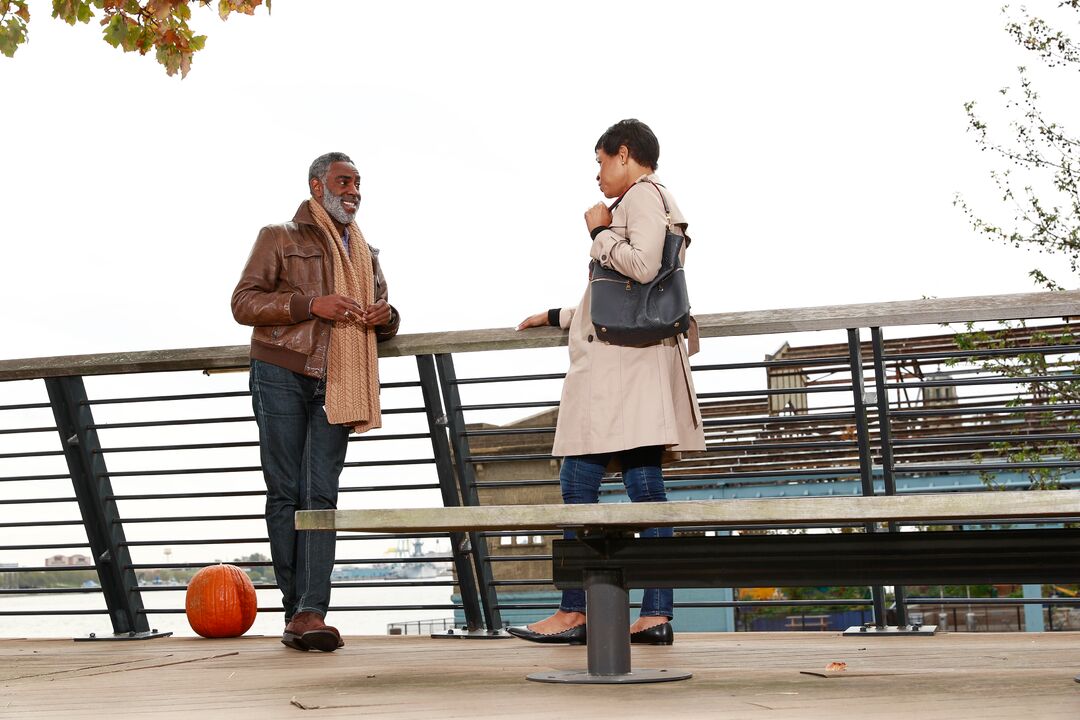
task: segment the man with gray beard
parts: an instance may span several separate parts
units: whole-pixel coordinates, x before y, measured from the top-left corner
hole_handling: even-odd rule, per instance
[[[298,509],[336,509],[339,478],[345,459],[350,432],[363,432],[381,426],[376,342],[392,338],[397,332],[401,318],[388,301],[387,287],[375,248],[368,245],[354,220],[360,201],[360,175],[350,158],[342,153],[327,153],[310,165],[308,182],[311,198],[303,202],[291,222],[262,228],[232,296],[232,312],[238,323],[252,326],[250,384],[254,412],[259,431],[261,464],[267,489],[266,518],[276,582],[282,593],[285,621],[282,643],[294,649],[332,652],[344,644],[337,630],[324,622],[330,600],[330,579],[335,557],[335,533],[295,531],[294,514]]]

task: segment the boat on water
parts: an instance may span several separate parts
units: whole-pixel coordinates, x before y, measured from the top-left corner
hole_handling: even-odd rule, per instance
[[[392,552],[402,559],[397,561],[358,565],[348,565],[335,568],[331,576],[332,581],[396,580],[428,579],[452,574],[450,562],[425,560],[426,557],[441,557],[436,553],[424,553],[422,541],[418,539],[411,542],[411,551],[408,540],[404,538]]]

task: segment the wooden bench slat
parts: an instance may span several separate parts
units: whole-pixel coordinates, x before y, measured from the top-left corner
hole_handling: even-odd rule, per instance
[[[526,530],[574,527],[623,527],[743,525],[904,521],[908,522],[995,519],[1026,520],[1061,517],[1080,517],[1080,490],[1056,490],[857,497],[815,497],[663,502],[659,503],[607,503],[587,505],[529,505],[431,508],[297,511],[296,528],[302,530],[345,530],[379,532]]]

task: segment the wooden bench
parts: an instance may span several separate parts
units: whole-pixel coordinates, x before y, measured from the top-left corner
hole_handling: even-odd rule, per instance
[[[635,538],[633,533],[648,526],[697,527],[901,522],[939,525],[1024,523],[1080,517],[1080,490],[997,492],[855,497],[826,497],[569,505],[486,506],[404,509],[298,511],[296,529],[410,533],[426,532],[575,529],[579,539],[553,542],[553,582],[558,589],[585,588],[589,610],[586,670],[533,673],[528,679],[542,682],[607,683],[657,682],[690,678],[691,674],[672,670],[631,670],[629,634],[629,587],[729,587],[1026,582],[1075,582],[1080,573],[1080,528],[1012,529],[926,532],[822,533],[701,537]]]

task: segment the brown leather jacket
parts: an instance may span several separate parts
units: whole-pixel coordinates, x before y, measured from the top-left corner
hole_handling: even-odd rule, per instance
[[[322,234],[315,224],[305,200],[290,223],[265,226],[260,232],[232,297],[231,304],[233,315],[237,322],[254,327],[250,354],[252,358],[262,360],[310,377],[321,378],[325,376],[327,352],[332,322],[310,316],[308,312],[312,298],[333,294],[333,273],[331,257]],[[378,260],[378,250],[371,248],[376,300],[388,298],[387,285]],[[387,326],[375,328],[377,340],[382,341],[396,336],[400,322],[400,315],[392,308],[391,320]]]

